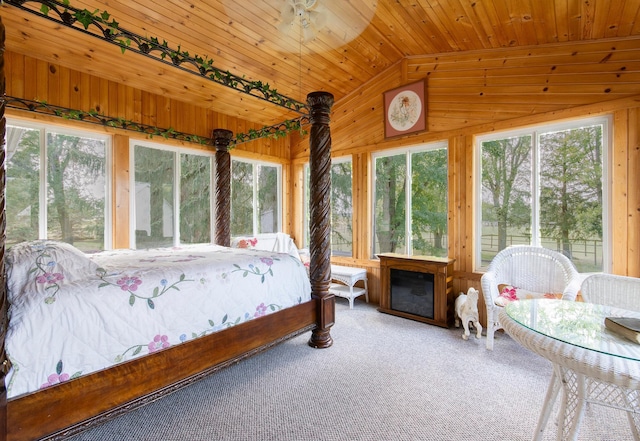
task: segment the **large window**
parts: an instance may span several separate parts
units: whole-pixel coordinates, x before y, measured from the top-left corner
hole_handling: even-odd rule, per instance
[[[352,165],[351,156],[332,159],[331,172],[331,254],[335,256],[352,256],[353,242],[353,210],[352,187]],[[310,169],[308,163],[305,167],[305,215],[304,220],[305,244],[308,246],[310,242],[309,219],[310,221]]]
[[[231,187],[231,236],[238,236],[254,235],[262,233],[273,233],[281,231],[281,196],[282,182],[280,165],[262,162],[233,159],[231,167],[232,180]]]
[[[135,194],[134,200],[135,224],[135,244],[136,248],[165,247],[188,243],[210,243],[213,236],[211,219],[212,207],[212,156],[157,148],[152,145],[138,143],[134,146]]]
[[[373,210],[374,224],[373,253],[395,253],[444,257],[448,255],[447,238],[447,195],[448,191],[447,172],[447,151],[445,143],[436,144],[391,152],[381,152],[373,155],[374,167],[374,181]]]
[[[110,246],[110,223],[104,221],[109,215],[109,194],[107,190],[108,177],[106,172],[110,148],[109,137],[57,127],[27,123],[8,121],[6,137],[7,145],[7,182],[6,191],[7,245],[40,238],[67,242],[85,251],[101,250]]]
[[[576,121],[560,125],[535,127],[530,129],[478,137],[479,186],[478,203],[479,222],[477,235],[479,239],[477,261],[481,270],[486,268],[494,256],[505,247],[515,244],[529,244],[541,246],[561,252],[570,258],[581,272],[602,271],[608,268],[607,206],[608,198],[605,186],[609,143],[609,120],[603,117]]]

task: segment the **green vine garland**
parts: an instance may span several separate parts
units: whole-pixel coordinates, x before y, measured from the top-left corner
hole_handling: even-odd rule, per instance
[[[172,128],[164,128],[138,123],[118,117],[110,117],[99,113],[93,109],[85,111],[57,106],[49,104],[45,101],[33,101],[9,96],[5,96],[0,100],[5,102],[6,107],[60,117],[69,120],[81,121],[104,126],[132,131],[145,134],[152,138],[157,135],[167,139],[174,139],[213,147],[213,139],[177,131]],[[303,136],[308,132],[302,126],[309,123],[308,117],[304,116],[286,121],[272,126],[266,126],[258,130],[249,129],[248,133],[237,133],[229,145],[230,149],[239,144],[262,138],[268,138],[277,139],[287,136],[289,132],[296,130]]]
[[[122,52],[129,50],[145,55],[186,71],[211,80],[219,84],[297,112],[303,115],[309,112],[305,104],[278,93],[276,89],[272,89],[269,84],[261,81],[251,81],[227,71],[215,67],[212,60],[208,56],[192,55],[187,51],[182,50],[180,46],[174,49],[164,39],[161,44],[157,37],[147,38],[121,28],[118,23],[107,11],[80,9],[75,8],[70,5],[70,0],[5,0],[0,2],[14,6],[31,13],[42,16],[71,28],[82,30],[86,33],[117,45],[121,48]],[[34,2],[42,4],[39,10],[30,9],[24,5],[29,2]],[[51,17],[52,12],[58,15],[59,19]],[[75,27],[76,23],[80,23],[83,29]],[[91,30],[92,26],[98,29],[99,33]]]

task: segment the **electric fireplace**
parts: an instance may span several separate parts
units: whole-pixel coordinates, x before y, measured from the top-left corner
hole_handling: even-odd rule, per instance
[[[430,319],[434,319],[434,274],[403,270],[392,268],[390,270],[390,297],[391,309],[402,312],[419,316]]]
[[[379,311],[444,327],[450,326],[453,322],[454,297],[453,292],[453,259],[427,256],[410,256],[388,253],[378,255],[380,262],[381,295]]]

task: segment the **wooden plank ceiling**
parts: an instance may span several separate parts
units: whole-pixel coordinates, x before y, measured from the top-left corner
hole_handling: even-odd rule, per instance
[[[324,24],[310,41],[305,41],[299,24],[283,30],[282,9],[290,0],[70,0],[70,6],[91,11],[105,11],[125,29],[145,37],[154,37],[191,54],[211,58],[215,66],[253,81],[260,80],[284,95],[304,102],[308,92],[321,90],[331,92],[337,101],[405,59],[442,54],[497,50],[507,48],[640,36],[640,0],[316,0]],[[6,49],[35,57],[155,93],[194,103],[227,114],[265,125],[271,125],[295,116],[292,112],[224,87],[135,53],[122,54],[118,47],[5,3],[0,10],[6,29]],[[26,1],[27,8],[40,9],[40,3]],[[418,72],[421,66],[411,66]]]

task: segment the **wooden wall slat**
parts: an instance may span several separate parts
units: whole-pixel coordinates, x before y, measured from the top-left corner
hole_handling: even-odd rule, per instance
[[[628,174],[629,178],[628,185],[628,218],[627,228],[628,232],[627,241],[627,275],[635,277],[640,277],[640,186],[637,179],[640,175],[640,108],[629,109],[629,123],[627,127],[628,138]]]
[[[614,112],[614,126],[613,139],[611,176],[612,188],[612,272],[615,274],[626,274],[628,270],[627,254],[628,232],[628,228],[626,222],[617,222],[614,220],[627,219],[628,209],[628,192],[629,178],[628,173],[629,169],[627,153],[628,145],[628,139],[627,135],[628,125],[628,111],[624,109]]]
[[[71,97],[73,89],[72,87],[71,80],[70,70],[62,67],[57,67],[57,73],[59,81],[59,101],[63,107],[70,107]]]
[[[5,61],[8,68],[6,82],[6,94],[14,93],[18,95],[15,96],[24,96],[25,92],[25,88],[26,76],[24,63],[20,62],[23,57],[5,52]]]
[[[35,86],[36,94],[35,99],[39,100],[48,99],[43,97],[49,97],[49,63],[41,60],[37,60],[36,71]]]
[[[130,200],[130,172],[129,137],[117,133],[113,138],[113,185],[112,189],[113,203],[112,223],[114,232],[112,244],[114,248],[130,248],[130,218],[129,214]]]

